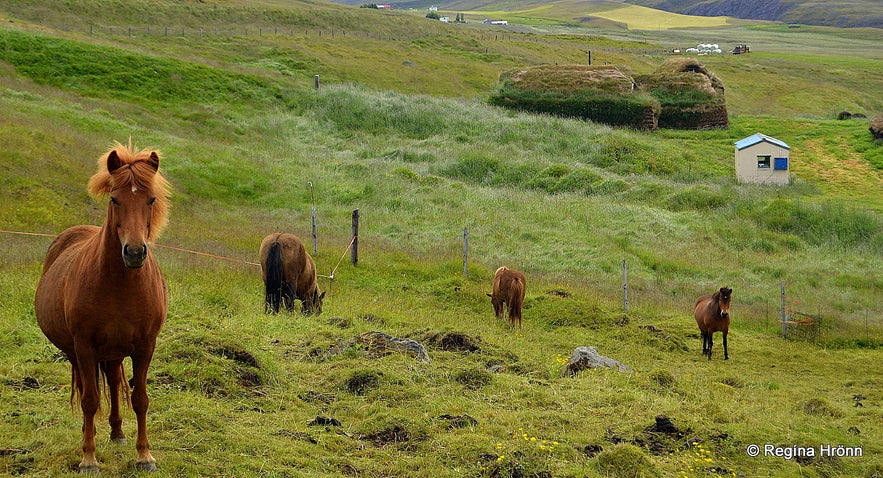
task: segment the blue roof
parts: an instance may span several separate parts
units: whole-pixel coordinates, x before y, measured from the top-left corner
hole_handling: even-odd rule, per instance
[[[765,141],[790,150],[790,147],[782,141],[777,139],[757,132],[756,134],[735,142],[736,148],[738,151]]]

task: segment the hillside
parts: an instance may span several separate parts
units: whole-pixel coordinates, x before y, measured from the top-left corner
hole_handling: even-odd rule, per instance
[[[857,0],[846,2],[830,2],[817,0],[661,0],[579,0],[583,12],[591,12],[598,9],[618,8],[622,4],[640,5],[662,11],[694,16],[715,17],[730,17],[739,19],[773,21],[783,23],[851,28],[883,28],[883,5],[874,0]],[[460,12],[483,11],[517,11],[547,7],[554,8],[563,2],[546,2],[535,0],[524,0],[513,2],[502,2],[491,0],[448,0],[441,2],[432,2],[424,0],[404,0],[390,3],[396,8],[425,10],[431,6],[436,6],[442,10]],[[357,0],[338,0],[337,3],[358,6],[365,3]]]
[[[160,476],[375,477],[591,477],[676,476],[877,477],[883,470],[883,371],[880,367],[883,251],[883,145],[871,141],[866,119],[836,120],[841,110],[868,114],[883,110],[883,58],[872,34],[843,29],[757,25],[692,32],[657,32],[650,37],[621,30],[593,32],[536,17],[537,28],[488,28],[477,24],[445,25],[408,12],[383,12],[308,1],[0,1],[0,331],[0,475],[73,476],[80,458],[81,417],[70,409],[70,368],[35,323],[34,294],[51,237],[74,224],[101,224],[110,205],[85,193],[97,159],[115,141],[158,150],[173,191],[170,225],[151,251],[163,268],[171,305],[148,376],[150,441]],[[646,75],[672,56],[664,50],[712,34],[751,42],[754,53],[700,58],[725,85],[731,126],[725,130],[636,132],[565,118],[524,114],[487,106],[501,72],[528,65],[581,62],[590,48],[596,61],[626,65]],[[309,244],[312,206],[317,210],[319,284],[327,294],[321,316],[265,315],[257,252],[262,236],[275,231],[295,232]],[[793,185],[781,188],[740,185],[733,178],[733,142],[760,131],[785,140],[792,147]],[[719,334],[711,361],[702,356],[692,309],[695,298],[725,285],[734,289],[728,360],[723,360]],[[488,296],[494,271],[503,264],[523,270],[528,278],[523,331],[495,319]],[[135,476],[134,416],[123,411],[128,446],[110,443],[106,416],[97,421],[99,462],[104,476]],[[789,309],[823,317],[816,340],[780,337],[781,284]],[[591,346],[629,369],[587,370],[566,378],[561,369],[579,346]],[[358,340],[375,331],[423,343],[430,362],[399,353],[385,354]],[[353,210],[360,211],[359,260],[354,266],[347,251]],[[817,456],[828,444],[851,455]],[[751,457],[750,445],[769,445],[774,451]],[[464,228],[469,262],[463,270]]]
[[[864,0],[844,2],[831,2],[816,0],[718,0],[706,1],[684,0],[625,0],[629,3],[688,15],[711,16],[728,16],[744,19],[764,20],[796,24],[828,26],[844,28],[883,28],[883,4],[872,0]]]
[[[736,19],[759,20],[793,24],[828,26],[842,28],[883,28],[883,4],[874,0],[857,0],[846,2],[831,2],[819,0],[624,0],[579,0],[580,10],[586,12],[619,8],[623,5],[632,4],[684,15],[710,17],[731,17]],[[572,2],[546,2],[535,0],[522,0],[514,2],[502,2],[491,0],[449,0],[442,2],[428,2],[424,0],[407,0],[390,3],[397,8],[426,10],[431,4],[447,11],[467,12],[474,11],[509,11],[532,10],[549,7],[553,9]],[[355,0],[341,0],[337,3],[357,6],[363,4]]]

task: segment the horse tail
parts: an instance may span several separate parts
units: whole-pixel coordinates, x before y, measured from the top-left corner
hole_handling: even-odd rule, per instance
[[[72,361],[71,366],[71,384],[70,407],[73,412],[75,405],[79,404],[81,394],[80,389],[79,376],[76,365]]]
[[[265,290],[265,300],[267,312],[278,313],[281,305],[283,292],[282,291],[284,278],[282,256],[282,246],[278,241],[273,243],[268,252],[266,269]]]
[[[509,313],[510,321],[517,319],[520,325],[522,314],[523,303],[525,290],[525,284],[521,279],[516,277],[511,283],[509,289],[510,296],[509,299]]]
[[[84,393],[80,373],[78,367],[73,363],[71,363],[71,385],[70,406],[72,410],[81,403],[81,400]],[[96,384],[104,386],[106,382],[104,370],[97,364],[95,369],[96,379]],[[128,384],[124,383],[125,388],[121,389],[124,393],[129,404],[129,393]],[[120,367],[120,373],[124,375],[123,366],[121,362]],[[101,410],[101,404],[99,399],[98,409]]]

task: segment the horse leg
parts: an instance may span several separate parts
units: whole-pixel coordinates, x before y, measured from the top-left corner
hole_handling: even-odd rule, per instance
[[[132,392],[132,406],[136,415],[137,425],[137,434],[136,447],[137,453],[136,468],[140,470],[151,471],[156,471],[156,462],[150,452],[150,446],[147,434],[146,417],[149,405],[149,400],[146,389],[147,373],[149,364],[152,357],[152,347],[151,350],[146,352],[144,356],[132,356],[134,388]]]
[[[722,332],[723,336],[723,345],[725,357],[725,361],[729,359],[728,355],[727,342],[727,335],[728,331],[724,331]]]
[[[97,381],[98,369],[98,363],[93,358],[92,354],[77,351],[77,362],[75,366],[78,367],[78,389],[80,393],[80,404],[83,415],[83,421],[82,432],[83,436],[82,447],[83,457],[78,467],[80,473],[89,474],[99,474],[99,465],[95,454],[96,446],[95,439],[96,431],[94,419],[99,407],[99,393]]]
[[[701,331],[702,352],[702,355],[705,356],[707,355],[707,334],[705,331]]]
[[[708,345],[707,354],[708,360],[711,360],[712,358],[713,336],[713,332],[708,332],[707,335],[708,341]]]
[[[122,360],[109,362],[101,362],[100,366],[107,380],[109,391],[111,408],[109,418],[109,422],[111,429],[111,441],[117,444],[127,444],[126,436],[122,428],[122,418],[120,412],[120,392],[125,382]]]

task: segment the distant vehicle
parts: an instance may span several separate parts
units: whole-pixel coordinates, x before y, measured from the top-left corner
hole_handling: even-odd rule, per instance
[[[750,51],[748,46],[743,44],[742,44],[735,46],[732,52],[734,55],[747,53]]]

